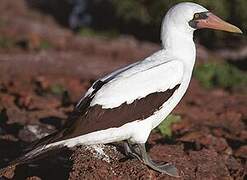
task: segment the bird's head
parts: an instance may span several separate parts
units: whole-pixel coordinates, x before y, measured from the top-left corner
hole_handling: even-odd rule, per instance
[[[181,31],[189,32],[193,32],[193,31],[198,29],[207,28],[225,31],[237,33],[242,33],[242,31],[237,27],[223,20],[212,13],[205,8],[200,5],[194,3],[188,2],[183,2],[185,3],[180,3],[172,7],[168,12],[165,18],[165,21],[169,21],[169,23],[165,25],[169,27],[169,24],[175,27]]]

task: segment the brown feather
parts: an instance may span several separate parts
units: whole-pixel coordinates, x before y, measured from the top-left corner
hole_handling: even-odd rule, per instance
[[[147,118],[160,108],[173,94],[175,90],[179,88],[180,84],[171,89],[166,90],[168,91],[162,92],[158,92],[150,94],[143,98],[135,100],[133,103],[129,104],[125,103],[116,108],[108,109],[103,109],[101,105],[96,105],[92,107],[88,107],[86,111],[84,110],[79,110],[86,112],[74,118],[72,125],[63,132],[62,139],[63,140],[79,136],[96,131],[115,127],[119,127],[127,123],[137,120],[142,120]]]

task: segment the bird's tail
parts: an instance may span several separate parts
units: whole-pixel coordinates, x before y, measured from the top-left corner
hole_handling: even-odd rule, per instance
[[[50,144],[62,140],[64,131],[68,129],[65,128],[65,130],[58,131],[51,134],[35,142],[30,145],[23,151],[23,155],[7,164],[4,168],[0,168],[0,176],[11,168],[21,164],[24,164],[29,163],[35,160],[43,158],[52,154],[55,154],[66,149],[68,149],[68,147],[61,144],[56,145],[52,146],[47,146]],[[81,112],[75,109],[68,119],[67,124],[64,126],[68,128],[72,126],[74,121],[79,117]]]
[[[33,150],[25,154],[10,162],[4,167],[0,169],[0,177],[2,176],[8,171],[14,167],[20,164],[24,164],[24,163],[28,162],[28,160],[33,158],[35,155],[35,157],[39,155],[40,154],[39,151],[36,152]]]
[[[4,176],[4,174],[17,165],[19,164],[16,164],[12,163],[14,164],[9,164],[9,165],[1,169],[0,170],[0,177]]]
[[[7,164],[6,166],[0,169],[0,177],[2,176],[11,169],[17,166],[17,165],[26,164],[27,164],[36,160],[43,158],[52,154],[54,154],[58,153],[63,150],[67,148],[67,147],[64,146],[62,147],[58,145],[59,146],[55,146],[46,148],[45,146],[43,147],[39,147],[30,151]]]
[[[2,168],[0,168],[0,178],[4,174],[9,170],[18,165],[22,164],[26,164],[38,159],[40,159],[52,154],[57,153],[63,150],[68,147],[63,146],[62,148],[61,145],[53,146],[47,146],[47,143],[48,145],[50,141],[57,137],[57,133],[53,133],[53,134],[47,136],[38,141],[33,143],[26,148],[23,152],[21,156],[10,162],[4,167]]]

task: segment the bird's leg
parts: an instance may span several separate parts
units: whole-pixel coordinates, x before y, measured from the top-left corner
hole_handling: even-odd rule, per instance
[[[179,177],[179,176],[177,168],[173,165],[169,163],[165,164],[158,164],[152,161],[150,157],[148,155],[146,151],[146,148],[144,143],[142,144],[138,144],[132,145],[129,143],[125,142],[125,149],[126,153],[127,153],[132,156],[136,157],[140,160],[144,162],[146,165],[155,170],[159,172],[164,173],[170,175],[170,176]]]
[[[135,148],[137,148],[133,146],[137,146],[137,144],[133,145],[131,144],[127,141],[125,141],[123,145],[124,145],[125,154],[126,156],[130,156],[138,159],[141,161],[143,160],[141,159],[139,154],[137,154]]]

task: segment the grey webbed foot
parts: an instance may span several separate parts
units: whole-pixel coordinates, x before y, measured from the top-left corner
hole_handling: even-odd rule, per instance
[[[137,144],[133,145],[132,145],[127,141],[125,141],[124,144],[125,155],[128,156],[139,159],[141,162],[142,160],[139,154],[141,153],[139,151],[137,154],[138,148],[137,150],[138,146]]]
[[[175,177],[179,177],[178,171],[176,167],[173,165],[169,163],[163,164],[158,164],[152,161],[150,157],[148,155],[146,151],[145,144],[139,144],[131,145],[130,143],[126,142],[125,141],[124,146],[126,154],[137,158],[142,161],[148,166],[153,169],[159,172],[164,173],[171,176]]]

